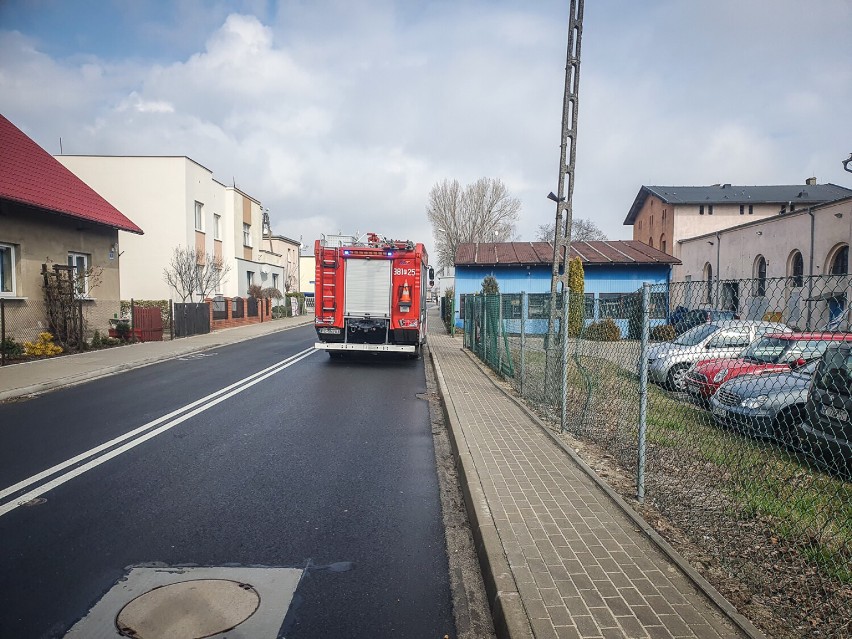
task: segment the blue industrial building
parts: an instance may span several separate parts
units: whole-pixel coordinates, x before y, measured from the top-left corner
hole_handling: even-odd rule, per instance
[[[483,278],[492,274],[498,281],[500,293],[513,295],[504,318],[509,332],[519,332],[521,316],[525,321],[525,333],[545,333],[547,329],[549,296],[554,245],[546,242],[510,242],[506,243],[466,243],[458,246],[455,261],[455,318],[457,327],[463,327],[464,312],[461,295],[481,292]],[[638,292],[644,283],[666,284],[670,281],[672,265],[681,264],[678,259],[639,241],[577,241],[571,244],[571,256],[582,259],[585,276],[585,302],[587,323],[607,317],[614,319],[626,336],[628,327],[625,295]],[[652,325],[664,323],[669,313],[667,296],[663,291],[652,293],[651,308]]]

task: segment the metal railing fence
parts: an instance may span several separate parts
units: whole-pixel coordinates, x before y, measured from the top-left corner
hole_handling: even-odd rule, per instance
[[[464,295],[465,346],[506,379],[550,427],[578,439],[616,467],[611,475],[615,489],[687,536],[694,564],[725,594],[737,582],[753,601],[769,612],[751,618],[771,636],[852,637],[852,339],[849,304],[852,299],[852,278],[846,274],[820,277],[691,282],[651,285],[623,294],[572,294],[567,310],[568,334],[564,352],[559,324],[554,338],[547,335],[548,294]]]

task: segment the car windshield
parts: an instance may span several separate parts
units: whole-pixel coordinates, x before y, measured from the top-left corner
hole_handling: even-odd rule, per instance
[[[826,352],[817,372],[815,380],[816,386],[831,392],[849,394],[852,387],[852,351],[837,349]]]
[[[689,346],[693,346],[698,344],[719,329],[717,326],[709,324],[702,324],[687,331],[678,337],[673,343],[678,345]]]
[[[742,358],[747,361],[757,363],[777,363],[782,360],[785,353],[795,342],[774,337],[763,337],[751,344],[742,354]]]

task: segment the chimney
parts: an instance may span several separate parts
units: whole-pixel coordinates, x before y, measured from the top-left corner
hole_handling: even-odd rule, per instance
[[[813,186],[817,184],[817,178],[815,177],[811,177],[806,179],[806,185]]]

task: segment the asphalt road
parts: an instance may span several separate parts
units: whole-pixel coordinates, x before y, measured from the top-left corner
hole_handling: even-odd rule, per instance
[[[288,637],[441,637],[454,634],[448,568],[427,402],[417,396],[427,390],[422,361],[381,358],[332,362],[325,353],[308,351],[314,341],[313,327],[304,327],[61,390],[28,401],[0,405],[0,491],[108,442],[114,457],[84,470],[90,456],[0,498],[0,638],[61,637],[133,565],[160,563],[168,565],[296,567],[306,569],[281,631]],[[134,430],[156,434],[121,453],[121,447],[136,439],[115,440]],[[38,486],[57,477],[70,477],[40,494]],[[24,496],[35,496],[28,506],[13,507]],[[264,375],[245,380],[266,368]]]

